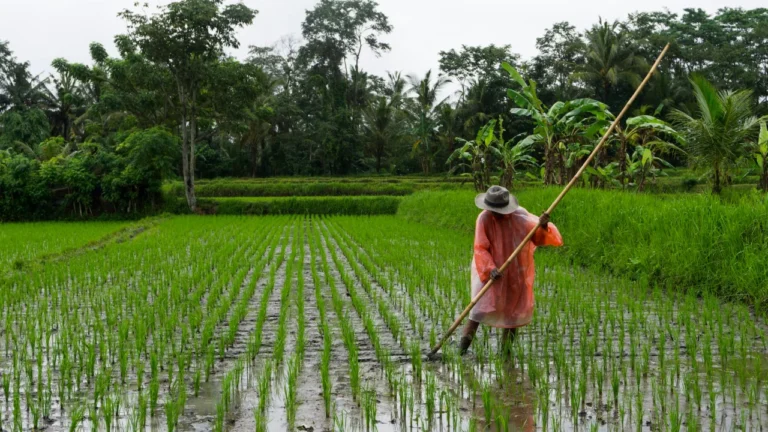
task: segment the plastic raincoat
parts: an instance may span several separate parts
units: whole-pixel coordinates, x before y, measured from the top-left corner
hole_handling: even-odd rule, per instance
[[[532,321],[534,305],[533,283],[535,274],[534,263],[534,252],[537,246],[561,246],[563,242],[559,230],[550,222],[547,229],[540,228],[532,239],[475,306],[468,317],[472,320],[495,327],[504,328],[515,328],[527,325]],[[500,268],[529,232],[539,224],[539,218],[521,207],[509,215],[498,215],[486,210],[481,212],[476,223],[473,260],[471,270],[472,292],[473,297],[481,290],[490,277],[491,271],[495,268]]]

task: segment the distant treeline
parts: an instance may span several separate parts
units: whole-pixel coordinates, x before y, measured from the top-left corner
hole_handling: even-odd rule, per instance
[[[665,43],[672,42],[671,51],[635,108],[666,118],[671,109],[690,111],[696,101],[688,80],[692,73],[702,74],[720,89],[751,89],[759,112],[765,112],[768,86],[768,9],[722,9],[712,16],[699,9],[687,9],[684,13],[648,12],[633,14],[619,22],[598,22],[584,30],[564,22],[552,26],[537,41],[538,55],[525,60],[515,53],[514,45],[446,47],[440,54],[440,70],[407,77],[396,71],[383,78],[365,71],[359,61],[363,52],[385,55],[390,48],[386,38],[395,29],[372,0],[321,0],[305,15],[301,38],[286,38],[269,47],[251,46],[248,59],[226,58],[224,50],[248,42],[236,39],[236,30],[264,18],[242,4],[224,5],[223,0],[183,0],[169,4],[152,15],[129,11],[120,13],[129,30],[114,40],[118,55],[112,58],[99,40],[90,45],[92,61],[87,65],[56,58],[52,76],[37,75],[24,60],[14,57],[9,42],[0,42],[0,219],[22,219],[34,214],[69,215],[143,211],[154,207],[163,179],[181,178],[189,207],[197,207],[193,179],[232,176],[348,175],[357,173],[426,174],[449,171],[448,156],[458,147],[459,139],[471,139],[490,119],[503,119],[507,139],[532,129],[529,120],[509,113],[514,104],[505,93],[515,82],[499,66],[506,61],[537,82],[539,96],[545,104],[584,97],[598,99],[617,112]],[[459,92],[451,96],[444,91],[449,81],[458,84]]]

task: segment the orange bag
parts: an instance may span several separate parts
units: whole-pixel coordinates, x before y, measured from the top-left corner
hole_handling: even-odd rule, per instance
[[[562,246],[563,241],[558,229],[550,222],[547,229],[540,228],[531,240],[480,300],[470,313],[469,318],[480,323],[501,328],[515,328],[527,325],[531,322],[534,308],[534,299],[533,286],[535,273],[534,262],[534,253],[537,246]],[[471,270],[472,296],[476,296],[489,279],[491,270],[495,268],[500,268],[529,232],[539,224],[539,218],[521,207],[509,215],[499,215],[486,210],[482,211],[478,217],[475,230],[474,253]]]

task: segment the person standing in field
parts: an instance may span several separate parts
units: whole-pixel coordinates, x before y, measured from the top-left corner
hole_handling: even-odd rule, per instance
[[[502,346],[508,350],[514,340],[518,328],[529,324],[532,319],[534,307],[533,283],[534,279],[534,252],[537,246],[562,246],[563,240],[557,228],[549,222],[549,214],[538,217],[519,206],[517,199],[505,188],[498,186],[491,186],[486,193],[479,194],[475,200],[476,206],[483,210],[477,218],[474,245],[474,254],[471,270],[471,285],[473,298],[490,279],[496,281],[471,311],[460,342],[460,351],[462,355],[466,353],[481,323],[490,326],[503,329]],[[538,229],[532,239],[502,274],[498,270],[531,230],[537,225]]]

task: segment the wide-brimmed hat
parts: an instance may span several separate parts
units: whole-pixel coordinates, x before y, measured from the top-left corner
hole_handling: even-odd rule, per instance
[[[502,214],[510,214],[520,207],[516,198],[504,187],[494,185],[489,188],[486,193],[478,194],[475,199],[475,203],[478,208],[483,209]]]

